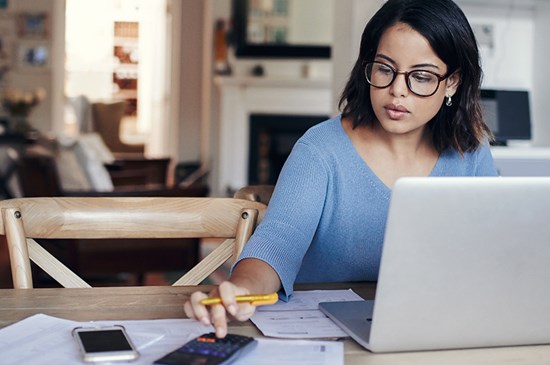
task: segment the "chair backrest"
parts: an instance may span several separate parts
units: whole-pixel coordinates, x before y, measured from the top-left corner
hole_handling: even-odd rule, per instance
[[[264,215],[266,206],[260,203],[246,200],[230,198],[163,198],[151,197],[129,198],[78,198],[23,198],[0,201],[0,234],[6,235],[9,251],[14,288],[33,288],[30,260],[34,262],[64,287],[91,287],[87,283],[55,258],[36,242],[34,238],[53,239],[74,238],[91,239],[118,238],[226,238],[219,246],[172,285],[198,285],[213,272],[231,257],[236,258]]]
[[[274,185],[250,185],[241,188],[234,193],[233,197],[239,199],[244,199],[259,202],[267,205],[270,200],[274,190]]]

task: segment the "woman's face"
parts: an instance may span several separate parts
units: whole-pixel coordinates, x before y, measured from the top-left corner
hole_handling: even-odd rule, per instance
[[[446,95],[454,96],[460,80],[459,74],[455,73],[441,82],[435,94],[425,97],[416,95],[408,88],[404,73],[399,73],[389,87],[381,88],[370,87],[370,96],[373,109],[378,121],[384,130],[393,134],[400,134],[421,133],[426,125],[437,113],[442,106]],[[374,61],[389,65],[399,72],[405,71],[410,72],[414,70],[427,70],[442,76],[447,73],[447,66],[434,52],[426,38],[406,24],[398,23],[385,31],[381,37]]]

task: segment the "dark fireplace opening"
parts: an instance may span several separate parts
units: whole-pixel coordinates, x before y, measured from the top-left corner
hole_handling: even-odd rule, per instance
[[[251,114],[249,120],[250,126],[248,185],[265,184],[274,185],[276,182],[283,165],[297,140],[302,136],[307,129],[316,124],[329,118],[327,115],[285,115],[263,114]]]

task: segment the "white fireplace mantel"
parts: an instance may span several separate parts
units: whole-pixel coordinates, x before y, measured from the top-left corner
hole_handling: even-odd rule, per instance
[[[249,130],[249,120],[250,114],[255,113],[289,115],[331,115],[333,111],[332,104],[331,81],[322,79],[293,79],[257,77],[216,77],[215,83],[220,92],[219,177],[216,191],[223,192],[230,190],[235,190],[248,184]]]

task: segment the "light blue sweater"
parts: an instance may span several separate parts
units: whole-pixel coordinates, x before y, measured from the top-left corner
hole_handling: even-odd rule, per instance
[[[373,172],[361,158],[341,125],[341,117],[339,116],[312,127],[296,143],[282,170],[265,216],[241,254],[238,261],[247,258],[257,258],[269,263],[278,274],[282,284],[281,298],[285,299],[292,294],[294,282],[322,282],[373,281],[377,279],[391,191]],[[460,156],[454,149],[442,152],[430,176],[493,176],[497,174],[489,148],[483,145],[474,152]]]

